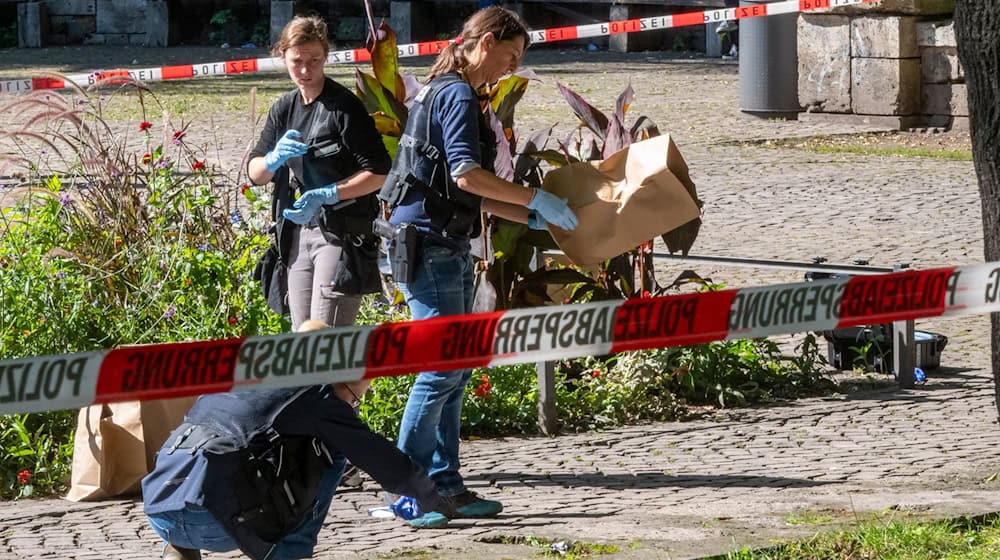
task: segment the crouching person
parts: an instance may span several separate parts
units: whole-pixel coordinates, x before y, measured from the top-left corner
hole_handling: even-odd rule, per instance
[[[356,415],[357,395],[365,391],[367,381],[355,383],[202,395],[157,454],[154,470],[142,480],[144,510],[154,531],[166,542],[163,560],[201,559],[201,550],[219,552],[239,549],[254,560],[280,560],[310,557],[347,460],[368,473],[389,493],[414,496],[423,512],[430,512],[408,523],[417,527],[440,527],[454,514],[451,504],[441,497],[424,470],[383,437],[372,432]]]

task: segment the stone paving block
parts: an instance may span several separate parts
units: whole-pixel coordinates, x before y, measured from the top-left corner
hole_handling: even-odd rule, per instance
[[[921,71],[923,83],[946,83],[964,81],[964,73],[959,60],[956,47],[929,47],[921,49]]]

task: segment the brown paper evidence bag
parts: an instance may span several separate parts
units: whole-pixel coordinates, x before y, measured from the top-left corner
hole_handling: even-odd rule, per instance
[[[661,135],[630,145],[602,161],[574,163],[551,171],[544,177],[543,189],[566,199],[580,221],[578,227],[570,232],[550,225],[550,232],[562,251],[576,265],[596,264],[630,250],[647,241],[672,230],[700,216],[694,184],[690,180],[686,163],[669,135]]]
[[[140,480],[152,469],[156,453],[173,430],[180,424],[197,397],[183,397],[174,399],[147,401],[132,401],[88,406],[80,410],[75,436],[70,489],[65,499],[73,501],[97,500],[138,493]]]

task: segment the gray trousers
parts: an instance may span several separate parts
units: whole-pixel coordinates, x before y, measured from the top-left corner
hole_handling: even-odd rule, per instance
[[[319,320],[331,326],[347,326],[353,324],[358,313],[361,300],[360,296],[350,296],[336,291],[333,281],[341,261],[342,249],[327,242],[318,227],[298,227],[293,235],[290,263],[288,271],[288,297],[293,331],[298,331],[299,326],[306,320]]]

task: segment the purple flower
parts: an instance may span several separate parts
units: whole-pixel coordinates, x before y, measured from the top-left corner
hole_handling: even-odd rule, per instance
[[[59,279],[63,279],[66,277],[66,273],[65,272],[61,270],[56,273],[56,277]]]
[[[198,247],[199,251],[205,252],[206,251],[210,248],[209,247],[207,243],[203,243]]]
[[[63,194],[60,198],[60,202],[61,206],[65,206],[70,203],[70,198],[67,194]]]
[[[237,225],[241,223],[242,219],[240,214],[238,210],[234,210],[230,215],[230,220],[233,225]]]
[[[170,318],[174,316],[176,312],[175,306],[171,305],[170,305],[164,313],[163,316],[166,318]]]

